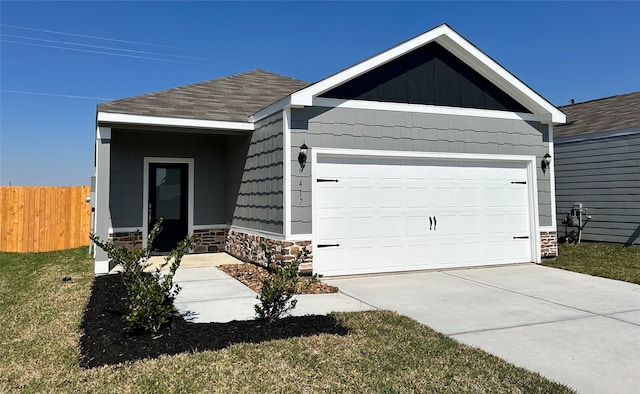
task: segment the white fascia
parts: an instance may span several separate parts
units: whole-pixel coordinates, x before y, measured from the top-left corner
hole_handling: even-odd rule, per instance
[[[428,43],[436,41],[486,78],[512,96],[535,114],[538,121],[546,123],[566,123],[566,115],[531,89],[447,25],[442,25],[370,58],[297,92],[293,93],[290,97],[290,104],[294,106],[313,106],[313,99],[324,92],[331,89]]]
[[[254,124],[249,122],[236,122],[208,120],[166,117],[150,116],[115,113],[98,112],[97,119],[98,123],[121,124],[133,124],[153,126],[178,127],[189,128],[212,129],[234,130],[243,131],[254,131]]]
[[[249,119],[250,122],[256,122],[279,111],[283,110],[291,107],[291,96],[287,96],[250,116]]]

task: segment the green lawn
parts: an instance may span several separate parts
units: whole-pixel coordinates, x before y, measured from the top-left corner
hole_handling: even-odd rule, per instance
[[[581,273],[640,284],[640,246],[623,247],[622,245],[613,244],[595,243],[584,242],[577,245],[569,244],[563,244],[559,245],[559,255],[557,258],[543,261],[543,265],[564,269]]]
[[[257,344],[237,344],[223,350],[176,355],[87,370],[78,368],[80,325],[83,311],[88,299],[93,276],[93,266],[84,248],[59,252],[32,254],[0,253],[0,341],[1,345],[0,370],[0,392],[249,392],[497,392],[514,393],[525,392],[554,393],[571,391],[536,374],[514,366],[484,352],[458,343],[408,318],[389,312],[340,313],[335,316],[353,331],[347,336],[322,335],[273,341]],[[61,282],[64,276],[72,276],[73,282]]]

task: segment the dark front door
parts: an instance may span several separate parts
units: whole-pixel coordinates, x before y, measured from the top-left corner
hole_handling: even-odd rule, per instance
[[[188,231],[188,209],[187,205],[188,181],[188,163],[149,163],[149,198],[148,207],[149,211],[148,232],[150,232],[153,226],[160,218],[164,219],[161,233],[157,236],[152,245],[155,250],[162,252],[168,251],[174,248],[180,240],[184,239]]]

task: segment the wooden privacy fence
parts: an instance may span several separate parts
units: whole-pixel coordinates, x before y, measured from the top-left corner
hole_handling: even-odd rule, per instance
[[[89,245],[89,238],[91,215],[91,206],[85,199],[90,193],[90,186],[56,187],[36,187],[4,186],[0,189],[0,251],[7,252],[41,252],[59,250]]]

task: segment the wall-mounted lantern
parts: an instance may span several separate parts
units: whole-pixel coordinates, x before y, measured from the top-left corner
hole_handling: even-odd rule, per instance
[[[548,153],[546,153],[543,157],[543,159],[541,165],[543,173],[546,173],[547,168],[549,168],[551,162],[552,156]]]
[[[306,165],[307,158],[307,154],[308,148],[307,146],[304,142],[300,147],[299,155],[298,156],[298,160],[300,167],[300,172],[304,172],[303,171]]]

